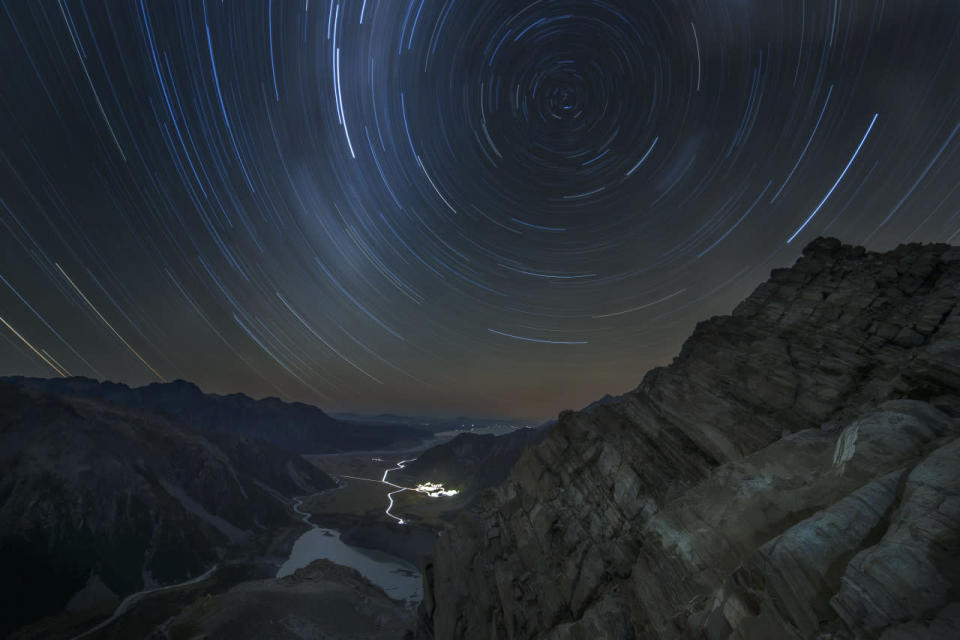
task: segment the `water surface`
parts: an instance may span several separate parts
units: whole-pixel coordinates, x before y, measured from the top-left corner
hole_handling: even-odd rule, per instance
[[[337,564],[354,568],[374,584],[381,588],[392,598],[403,601],[412,606],[422,600],[422,579],[419,570],[413,565],[401,559],[383,552],[350,546],[341,541],[339,531],[314,527],[302,535],[295,543],[288,558],[278,570],[277,578],[287,576],[317,559],[325,558]]]

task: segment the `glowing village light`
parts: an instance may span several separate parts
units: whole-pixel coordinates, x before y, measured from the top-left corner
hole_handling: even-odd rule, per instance
[[[443,485],[439,483],[428,482],[417,485],[414,489],[416,491],[425,494],[432,498],[456,496],[460,491],[453,489],[444,489]]]

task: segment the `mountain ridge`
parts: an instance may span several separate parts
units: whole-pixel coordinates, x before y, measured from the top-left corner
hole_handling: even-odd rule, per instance
[[[599,638],[871,638],[944,637],[943,628],[960,634],[960,606],[955,602],[960,576],[960,470],[946,463],[960,452],[960,249],[943,245],[904,245],[881,255],[831,239],[816,239],[791,269],[778,269],[730,314],[701,322],[670,365],[651,370],[633,391],[580,412],[564,411],[541,444],[526,449],[503,484],[484,493],[440,537],[424,573],[425,586],[417,638],[541,638],[572,640]],[[954,511],[931,516],[930,505],[949,504]]]
[[[0,380],[25,389],[67,396],[98,399],[112,404],[168,414],[200,431],[245,434],[261,438],[295,453],[329,453],[342,451],[410,446],[431,435],[428,431],[404,425],[389,426],[348,423],[331,417],[318,407],[300,402],[288,402],[272,397],[257,400],[240,393],[224,395],[204,393],[196,384],[183,380],[132,387],[125,384],[82,377],[56,378],[31,378],[20,376],[7,376]]]

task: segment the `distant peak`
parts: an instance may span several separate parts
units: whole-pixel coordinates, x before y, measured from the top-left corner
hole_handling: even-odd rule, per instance
[[[189,393],[203,394],[203,392],[196,383],[181,379],[177,379],[166,383],[161,383],[157,382],[146,385],[146,388],[165,388],[173,390],[191,392]]]
[[[817,237],[805,246],[802,252],[803,256],[809,256],[817,254],[832,254],[843,247],[842,243],[839,239],[831,237]]]

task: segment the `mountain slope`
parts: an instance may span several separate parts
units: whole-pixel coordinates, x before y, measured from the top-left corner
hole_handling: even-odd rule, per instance
[[[203,435],[171,419],[90,400],[33,394],[0,382],[0,566],[4,567],[0,596],[10,614],[2,617],[0,636],[18,626],[66,608],[83,608],[112,600],[156,583],[172,583],[201,573],[225,556],[227,548],[255,549],[274,528],[295,525],[288,498],[336,486],[332,479],[305,461],[267,443],[245,436]]]
[[[545,430],[519,429],[504,435],[462,433],[449,441],[431,448],[419,455],[417,459],[393,474],[393,481],[408,486],[426,482],[438,482],[449,488],[455,488],[467,495],[498,484],[505,479],[510,469],[525,448],[541,441],[546,434]]]
[[[339,640],[397,640],[409,628],[412,618],[401,602],[394,600],[355,570],[324,560],[317,560],[309,565],[284,578],[243,583],[227,592],[201,601],[185,609],[166,624],[169,638],[228,638],[232,640],[300,640],[320,638],[335,638]]]
[[[104,401],[115,405],[152,411],[174,417],[198,431],[240,434],[261,438],[290,451],[305,454],[411,446],[432,435],[428,431],[402,425],[364,425],[340,421],[330,417],[317,407],[301,403],[288,403],[275,398],[256,400],[242,394],[220,395],[203,393],[196,385],[182,380],[165,383],[155,383],[137,388],[118,383],[98,381],[82,377],[45,379],[39,378],[9,377],[0,379],[27,390]]]
[[[960,440],[960,250],[943,245],[909,245],[881,255],[822,239],[810,244],[793,268],[778,270],[730,315],[700,323],[672,364],[649,372],[636,390],[584,412],[564,412],[543,442],[523,453],[504,484],[482,495],[439,539],[427,569],[418,633],[423,638],[765,638],[860,638],[955,637],[960,634],[957,597],[960,580]]]

